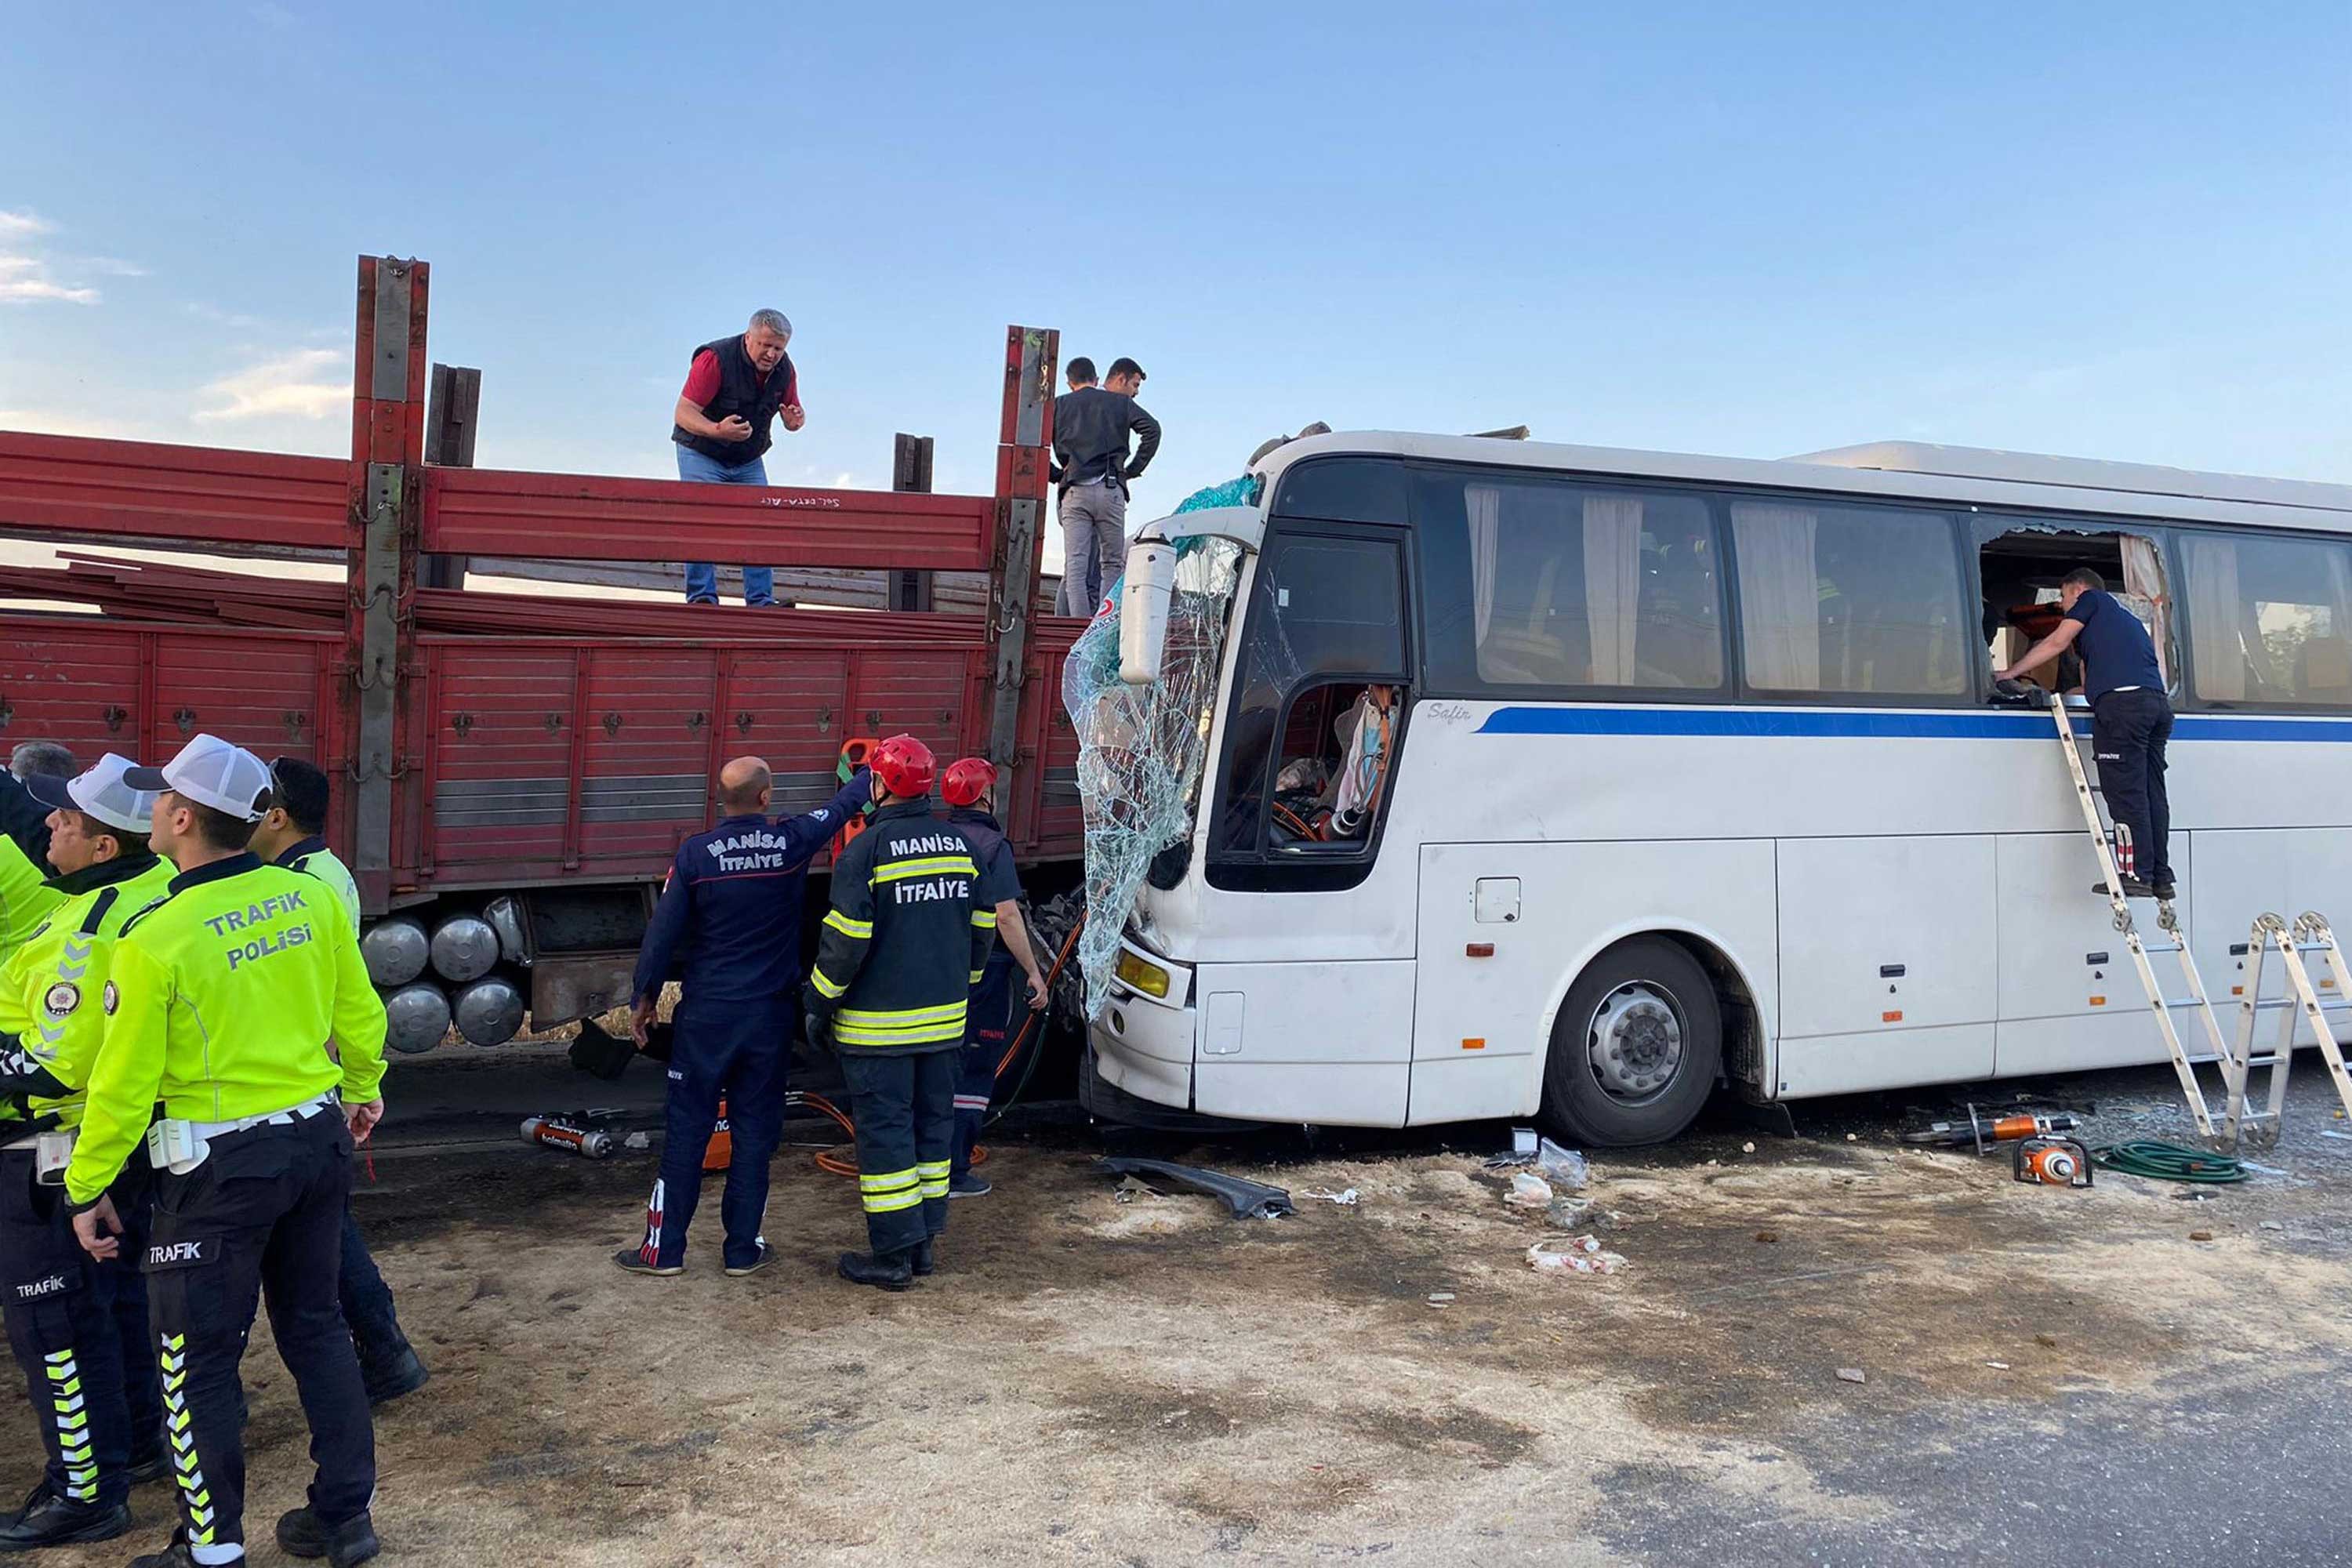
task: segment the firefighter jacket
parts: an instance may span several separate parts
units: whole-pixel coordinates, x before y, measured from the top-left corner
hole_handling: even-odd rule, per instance
[[[88,1086],[81,1131],[65,1177],[68,1201],[75,1209],[89,1207],[105,1193],[142,1138],[159,1100],[165,1118],[219,1123],[289,1110],[340,1088],[347,1104],[374,1100],[383,1071],[384,1008],[369,980],[355,934],[334,894],[314,878],[243,853],[171,878],[164,899],[129,920],[113,948],[111,973],[101,996],[107,1031]],[[331,1038],[341,1053],[340,1065],[328,1050]]]
[[[170,865],[142,848],[48,881],[63,900],[0,966],[0,1096],[21,1097],[34,1117],[55,1114],[60,1126],[74,1127],[81,1118],[83,1096],[104,1032],[103,993],[109,980],[112,949],[124,923],[139,910],[163,896],[173,871]]]
[[[831,910],[825,918],[810,986],[813,1011],[832,1019],[834,1040],[844,1052],[926,1052],[959,1048],[964,1041],[968,993],[980,978],[995,937],[995,903],[1019,894],[1001,873],[984,877],[971,842],[957,827],[930,816],[929,799],[895,802],[875,813],[865,833],[849,844],[833,868]]]
[[[674,974],[683,982],[683,996],[697,1003],[789,1000],[800,977],[802,921],[807,863],[871,798],[870,776],[862,769],[822,808],[799,816],[772,819],[757,815],[729,817],[682,842],[642,942],[631,989],[633,999],[653,998]]]

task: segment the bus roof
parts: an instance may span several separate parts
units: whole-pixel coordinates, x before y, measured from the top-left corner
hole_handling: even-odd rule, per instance
[[[1289,442],[1266,454],[1256,468],[1271,482],[1292,463],[1320,454],[1386,455],[1441,461],[1851,494],[2117,516],[2352,531],[2352,485],[2198,472],[2155,466],[1902,442],[1842,447],[1774,461],[1491,438],[1375,431],[1328,433]]]

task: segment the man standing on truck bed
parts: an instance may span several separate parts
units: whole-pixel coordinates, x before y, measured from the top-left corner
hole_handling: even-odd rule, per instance
[[[2125,897],[2171,900],[2177,889],[2169,860],[2166,749],[2173,721],[2165,679],[2149,634],[2137,618],[2105,590],[2101,574],[2086,566],[2069,573],[2061,584],[2062,621],[2011,668],[1994,671],[1996,679],[2017,678],[2053,661],[2072,647],[2084,665],[2084,690],[2092,709],[2094,750],[2098,767],[2098,784],[2116,828],[2115,857]]]
[[[362,910],[355,879],[323,839],[332,789],[327,774],[310,762],[282,755],[270,763],[272,802],[249,846],[265,861],[314,877],[333,894],[355,937],[361,931]],[[383,1404],[423,1387],[430,1374],[399,1326],[393,1292],[372,1257],[348,1203],[341,1230],[341,1305],[355,1342],[371,1405]]]
[[[688,1227],[698,1205],[704,1159],[724,1097],[731,1132],[722,1208],[725,1273],[738,1277],[757,1271],[770,1257],[760,1230],[769,1193],[771,1162],[780,1140],[799,968],[802,901],[808,861],[870,798],[867,774],[859,772],[823,808],[803,816],[771,820],[773,776],[763,760],[747,755],[726,763],[718,779],[721,820],[682,842],[642,944],[633,984],[632,1032],[640,1047],[647,1045],[656,1001],[676,961],[684,963],[681,998],[674,1013],[662,1161],[647,1207],[645,1240],[614,1255],[614,1263],[628,1273],[667,1277],[682,1273]]]
[[[752,313],[747,331],[704,344],[692,356],[688,374],[674,411],[674,436],[681,480],[763,486],[768,483],[762,457],[772,445],[771,423],[781,416],[785,430],[798,432],[804,423],[794,367],[785,349],[793,329],[781,311],[764,308]],[[719,604],[715,565],[691,562],[685,568],[688,603]],[[773,605],[772,568],[745,565],[743,572],[747,605],[764,606]]]
[[[872,757],[876,809],[866,831],[845,847],[832,868],[832,902],[804,996],[811,1043],[833,1038],[851,1095],[861,1199],[868,1230],[869,1252],[843,1254],[838,1272],[852,1282],[904,1291],[914,1277],[934,1273],[933,1240],[947,1226],[958,1059],[965,1039],[969,988],[981,981],[996,931],[995,905],[1020,891],[985,875],[964,833],[929,815],[936,758],[920,741],[904,733],[884,740]]]
[[[1055,398],[1054,416],[1054,458],[1049,476],[1057,486],[1064,549],[1063,574],[1058,609],[1062,615],[1091,617],[1122,569],[1126,547],[1125,518],[1129,482],[1143,474],[1161,439],[1160,426],[1134,401],[1146,375],[1132,358],[1114,361],[1106,386],[1095,384],[1092,362],[1076,357],[1067,370],[1074,389]],[[1139,443],[1129,457],[1130,436]]]

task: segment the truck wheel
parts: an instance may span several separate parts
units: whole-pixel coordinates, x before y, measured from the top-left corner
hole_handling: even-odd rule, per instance
[[[1675,1137],[1695,1118],[1716,1084],[1721,1047],[1721,1014],[1710,978],[1686,950],[1664,937],[1639,937],[1622,942],[1599,954],[1571,985],[1555,1022],[1546,1068],[1540,1118],[1561,1139],[1588,1146],[1620,1147],[1658,1142]]]

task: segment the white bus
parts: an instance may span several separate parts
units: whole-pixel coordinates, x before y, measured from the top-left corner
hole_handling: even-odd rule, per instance
[[[1754,1102],[2166,1059],[2116,931],[2048,715],[2002,705],[1990,675],[2053,623],[2058,579],[2089,564],[2153,626],[2172,691],[2171,823],[2181,922],[2216,1003],[2228,1003],[2253,915],[2332,909],[2352,924],[2352,487],[1895,443],[1768,462],[1379,432],[1298,439],[1263,458],[1258,502],[1154,525],[1225,537],[1242,549],[1189,840],[1155,859],[1089,1035],[1085,1089],[1098,1111],[1139,1121],[1159,1108],[1245,1121],[1384,1127],[1527,1116],[1583,1144],[1634,1145],[1675,1136],[1720,1085]],[[1321,829],[1310,790],[1341,762],[1336,723],[1368,694],[1391,700],[1391,755],[1359,832]]]

